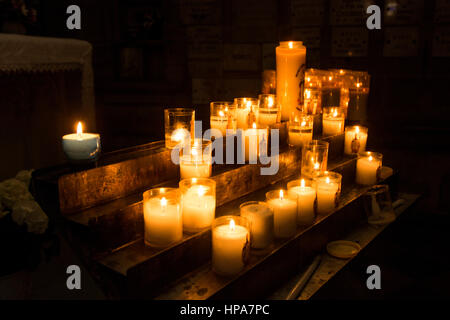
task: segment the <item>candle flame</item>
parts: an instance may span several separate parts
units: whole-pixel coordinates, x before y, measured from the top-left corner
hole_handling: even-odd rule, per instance
[[[282,200],[284,195],[283,190],[280,190],[280,199]]]
[[[231,230],[235,230],[235,223],[234,219],[231,219],[229,225]]]
[[[302,121],[301,124],[302,127],[306,126],[306,122],[304,121]]]
[[[293,43],[291,40],[288,44],[289,48],[292,49],[293,47]]]
[[[224,117],[225,115],[223,111],[219,111],[219,115],[220,117]]]
[[[329,76],[328,80],[329,79],[330,82],[332,80],[332,76]]]
[[[371,156],[369,156],[368,160],[371,161],[373,160],[373,157]]]
[[[319,169],[319,163],[316,162],[314,165],[314,169],[317,170]]]
[[[311,91],[308,89],[305,90],[305,95],[307,99],[310,99],[311,97]]]
[[[310,77],[307,77],[307,82],[310,82]]]
[[[356,126],[355,128],[355,132],[358,133],[359,133],[360,129],[359,130],[359,126]]]
[[[338,113],[336,109],[335,108],[333,115],[333,117],[337,117]]]
[[[341,68],[340,73],[341,74],[345,73],[344,72]]]
[[[162,197],[160,201],[161,202],[161,206],[165,207],[166,205],[167,207],[167,199],[164,197]]]
[[[77,129],[77,135],[81,135],[83,132],[82,123],[80,122],[78,122]]]
[[[328,177],[326,177],[326,183],[329,184],[330,182],[330,178]]]
[[[197,182],[197,178],[192,178],[192,180],[191,180],[193,184],[196,184]]]
[[[246,101],[246,104],[247,108],[250,108],[252,104],[253,103],[249,100],[250,101]]]
[[[303,179],[301,179],[301,187],[305,187],[305,180]]]
[[[359,88],[361,85],[361,83],[356,83],[356,87]]]
[[[256,130],[256,123],[254,122],[252,126],[254,130],[255,128]]]
[[[203,186],[199,186],[198,190],[197,191],[198,194],[201,198],[204,194],[205,196],[206,190],[207,189]]]
[[[197,149],[193,148],[192,147],[191,153],[193,156],[197,156],[198,154]]]
[[[268,99],[268,106],[271,107],[274,105],[273,97],[271,96],[269,96]]]

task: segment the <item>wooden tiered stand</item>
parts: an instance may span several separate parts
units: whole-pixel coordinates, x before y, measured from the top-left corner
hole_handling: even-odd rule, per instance
[[[144,227],[143,223],[142,194],[145,190],[159,186],[177,187],[179,179],[179,168],[170,160],[170,150],[166,149],[163,141],[156,142],[104,155],[97,163],[87,168],[64,166],[35,171],[33,179],[34,191],[40,199],[48,197],[48,189],[58,186],[59,216],[70,241],[108,296],[112,298],[199,299],[253,299],[266,297],[302,267],[330,241],[338,239],[363,222],[366,218],[361,197],[369,188],[354,184],[357,156],[343,156],[344,134],[320,139],[330,142],[328,169],[343,174],[341,202],[334,212],[318,216],[312,226],[297,229],[296,235],[289,239],[277,240],[265,251],[252,250],[249,262],[241,273],[231,278],[224,278],[213,273],[210,266],[211,254],[211,230],[205,230],[196,234],[185,234],[182,241],[164,249],[145,247],[143,239]],[[301,159],[301,149],[282,145],[280,149],[278,174],[271,176],[260,176],[260,164],[249,165],[214,165],[212,178],[217,182],[217,202],[216,217],[228,214],[239,214],[239,204],[251,200],[264,200],[267,191],[286,186],[287,182],[300,177]],[[395,191],[396,174],[385,168],[382,172],[382,182],[390,185],[391,191]]]

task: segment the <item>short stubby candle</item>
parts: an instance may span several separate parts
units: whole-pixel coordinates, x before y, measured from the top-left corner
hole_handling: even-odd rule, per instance
[[[257,123],[253,123],[252,127],[244,131],[242,137],[245,159],[246,161],[252,164],[256,164],[258,158],[263,151],[267,155],[268,139],[268,128],[258,128],[256,124]]]
[[[292,196],[288,194],[286,190],[280,189],[282,190],[276,190],[270,191],[266,193],[266,201],[268,205],[272,208],[274,216],[274,233],[275,237],[280,238],[287,238],[295,235],[297,226],[297,198]]]
[[[276,89],[278,100],[281,106],[281,112],[282,120],[289,120],[291,112],[295,111],[298,105],[303,105],[303,96],[304,78],[306,66],[306,48],[301,41],[282,41],[279,46],[276,47],[276,71],[277,85]]]
[[[335,210],[339,203],[339,199],[340,195],[341,187],[342,176],[340,174],[333,172],[325,172],[323,176],[316,178],[317,192],[317,214],[326,214],[331,212]]]
[[[368,135],[368,128],[359,126],[349,126],[345,128],[345,141],[344,154],[355,154],[365,152]]]
[[[280,107],[277,101],[276,95],[272,94],[260,94],[258,98],[259,102],[257,117],[257,122],[259,127],[264,128],[274,125],[278,122],[280,114]]]
[[[306,177],[313,178],[322,175],[327,169],[328,157],[328,153],[329,143],[324,141],[318,140],[313,140],[302,147],[301,175]]]
[[[247,98],[234,98],[234,104],[236,107],[237,129],[241,129],[245,130],[246,129],[251,128],[253,123],[256,122],[256,116],[258,111],[258,107],[259,103],[258,99],[252,98]]]
[[[100,134],[87,133],[83,133],[82,123],[80,121],[77,126],[77,133],[70,134],[62,136],[62,144],[64,152],[67,157],[70,161],[76,162],[93,161],[97,160],[100,154],[101,149],[100,138]]]
[[[180,181],[179,185],[181,193],[181,203],[183,219],[183,227],[186,232],[193,233],[200,231],[211,226],[215,216],[216,198],[216,183],[214,180],[206,178],[192,178],[190,179],[185,179]]]
[[[224,101],[220,101],[216,102],[210,102],[210,128],[218,130],[224,138],[228,133],[234,133],[236,129],[237,125],[236,112],[236,108],[232,102]],[[211,135],[216,135],[213,131]]]
[[[155,247],[165,247],[181,240],[183,235],[182,216],[180,205],[180,197],[179,190],[174,188],[159,188],[146,191],[143,195],[143,206],[145,233],[145,244]]]
[[[382,161],[382,157],[383,157],[381,153],[373,152],[363,152],[359,157],[357,161],[356,168],[356,183],[362,185],[373,185],[377,183],[379,179],[381,173]]]
[[[251,247],[257,249],[263,249],[269,246],[273,242],[274,224],[274,219],[272,210],[267,203],[258,201],[250,201],[244,203],[240,205],[240,216],[247,218],[250,223],[251,229]]]
[[[345,117],[344,113],[344,109],[339,107],[334,107],[330,108],[324,108],[323,114],[322,127],[322,136],[331,136],[341,134],[344,132]]]
[[[250,228],[248,220],[246,218],[237,216],[224,216],[219,218],[215,219],[212,229],[212,268],[215,273],[224,276],[232,276],[238,274],[244,267],[249,254],[250,246]]]
[[[300,226],[306,226],[310,225],[314,222],[315,216],[315,212],[316,188],[313,180],[303,178],[299,180],[295,180],[291,181],[287,184],[288,192],[292,197],[297,198],[298,209],[297,214],[297,224]]]
[[[187,152],[183,149],[182,150],[180,161],[180,175],[181,179],[196,178],[207,178],[211,176],[212,170],[212,144],[210,140],[195,139],[191,145],[186,146]]]
[[[169,108],[164,110],[165,139],[166,148],[173,149],[178,146],[182,145],[194,138],[195,110],[188,108]]]
[[[288,142],[290,146],[294,146],[301,147],[307,144],[312,141],[313,131],[313,117],[307,115],[297,114],[292,114],[288,124]]]

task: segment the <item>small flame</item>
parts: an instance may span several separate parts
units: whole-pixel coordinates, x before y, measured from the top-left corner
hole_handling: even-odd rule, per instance
[[[284,195],[283,190],[280,190],[280,199],[282,200]]]
[[[361,85],[361,83],[356,83],[356,87],[359,88]]]
[[[254,128],[252,129],[256,129],[256,127],[257,127],[255,122],[254,122],[252,127]]]
[[[193,184],[196,184],[197,182],[197,178],[192,178],[192,180],[191,180]]]
[[[225,115],[223,111],[219,111],[219,115],[220,117],[224,117]]]
[[[344,72],[341,68],[340,73],[341,74],[345,73]]]
[[[203,197],[201,196],[205,195],[206,191],[206,188],[202,186],[199,186],[197,192],[200,197]]]
[[[369,156],[368,160],[371,161],[373,160],[373,157],[371,156]]]
[[[83,132],[82,123],[80,122],[78,122],[77,129],[77,135],[81,135]]]
[[[359,133],[360,129],[359,130],[359,126],[356,126],[355,128],[355,132],[358,133]]]
[[[246,104],[247,108],[251,108],[252,103],[250,100],[246,102]]]
[[[268,99],[268,106],[271,107],[274,105],[273,97],[271,96],[269,96]]]
[[[193,156],[197,156],[198,154],[198,153],[197,149],[193,148],[192,147],[191,153]]]
[[[335,108],[333,115],[333,117],[337,117],[338,113],[336,109]]]
[[[314,170],[318,170],[319,168],[319,163],[316,162],[314,165]]]
[[[302,121],[301,124],[302,127],[305,127],[306,126],[306,122],[304,121]]]
[[[332,76],[329,76],[328,80],[331,81],[332,80]]]
[[[162,207],[163,205],[163,207],[167,206],[167,199],[164,197],[162,197],[160,201]]]
[[[293,49],[293,43],[291,40],[288,44],[289,48],[292,49]]]
[[[301,179],[301,187],[305,187],[305,180],[303,179]]]
[[[310,77],[307,77],[307,82],[310,82]]]
[[[310,99],[311,97],[311,91],[308,89],[305,90],[305,95],[307,99]]]
[[[330,182],[330,178],[328,177],[326,177],[326,183],[329,184]]]
[[[230,230],[235,230],[235,223],[234,219],[231,219],[229,224],[230,228]]]

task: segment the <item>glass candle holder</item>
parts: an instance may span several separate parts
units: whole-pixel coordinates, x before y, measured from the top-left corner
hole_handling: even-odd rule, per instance
[[[195,110],[187,108],[169,108],[164,110],[165,132],[165,142],[166,148],[173,149],[179,144],[187,142],[194,137]]]
[[[244,267],[248,260],[250,248],[250,236],[251,224],[245,217],[233,216],[223,216],[214,220],[212,228],[212,268],[215,273],[224,276],[232,276],[238,274]]]
[[[274,219],[274,233],[275,237],[280,238],[288,238],[296,234],[297,218],[297,198],[290,195],[285,189],[281,189],[277,190],[270,191],[266,193],[266,201],[273,211]]]
[[[329,145],[328,142],[317,140],[312,140],[311,142],[302,147],[302,155],[301,174],[306,177],[313,178],[321,175],[327,170],[328,152]]]
[[[207,178],[192,178],[188,179],[184,179],[179,182],[179,186],[181,194],[181,204],[183,219],[183,227],[186,232],[193,233],[201,231],[206,228],[210,227],[215,217],[216,197],[216,183],[214,180]]]
[[[344,73],[334,70],[328,70],[323,73],[322,78],[322,89],[321,94],[322,108],[329,107],[340,107],[344,110],[344,114],[346,114],[348,103],[348,98],[349,90],[348,85],[346,81],[347,78]]]
[[[359,155],[356,166],[356,183],[362,185],[373,185],[379,182],[381,173],[383,155],[381,153],[373,152],[364,152]]]
[[[272,209],[265,202],[255,201],[248,201],[240,205],[240,216],[248,219],[251,224],[251,247],[257,249],[263,249],[269,246],[273,242],[274,224],[274,218]]]
[[[310,225],[314,222],[315,216],[316,187],[315,180],[306,178],[301,178],[301,179],[290,181],[287,185],[288,193],[293,197],[297,198],[297,203],[298,207],[297,214],[297,224],[301,226],[306,226]]]
[[[304,111],[307,113],[313,115],[322,113],[322,78],[326,76],[327,72],[326,70],[314,69],[310,68],[305,70],[305,79],[304,102]]]
[[[143,208],[145,232],[144,233],[145,244],[154,247],[165,247],[181,240],[183,235],[183,228],[182,215],[180,205],[180,194],[178,189],[172,188],[157,188],[155,189],[151,189],[143,193]]]
[[[216,102],[210,102],[210,125],[211,129],[218,129],[224,138],[227,134],[227,130],[231,130],[232,134],[236,129],[237,122],[236,113],[236,108],[232,102],[222,101]]]
[[[346,126],[345,129],[345,139],[344,154],[355,154],[365,152],[368,135],[368,128],[360,126]]]
[[[262,128],[271,126],[277,123],[280,118],[280,108],[277,99],[276,95],[270,94],[260,94],[258,99],[259,101],[259,105],[257,117],[258,126]]]
[[[322,130],[322,136],[331,136],[340,134],[344,133],[345,117],[343,108],[338,107],[328,108],[328,107],[323,109]]]
[[[330,172],[326,171],[321,177],[316,178],[317,194],[317,214],[323,214],[330,213],[338,206],[341,189],[342,175],[334,172]]]
[[[392,203],[388,185],[375,185],[363,196],[363,200],[364,206],[368,219],[369,224],[377,226],[381,226],[389,223],[395,220],[396,216],[392,206]]]
[[[260,128],[254,122],[252,127],[244,131],[242,137],[242,143],[244,150],[245,160],[252,164],[256,164],[259,156],[265,152],[267,156],[268,140],[268,127]]]
[[[276,94],[276,71],[274,70],[264,70],[262,73],[262,85],[261,92],[264,94]]]
[[[256,123],[256,116],[258,111],[258,107],[259,103],[258,99],[252,98],[234,98],[234,104],[236,108],[237,129],[246,129],[251,128],[253,123]]]
[[[290,146],[297,146],[301,147],[307,144],[312,141],[313,133],[313,128],[314,120],[312,116],[304,114],[298,113],[292,113],[288,125],[288,142]]]
[[[181,149],[180,166],[180,179],[197,178],[207,178],[211,176],[212,170],[212,143],[210,140],[194,139],[192,143],[188,147]]]

